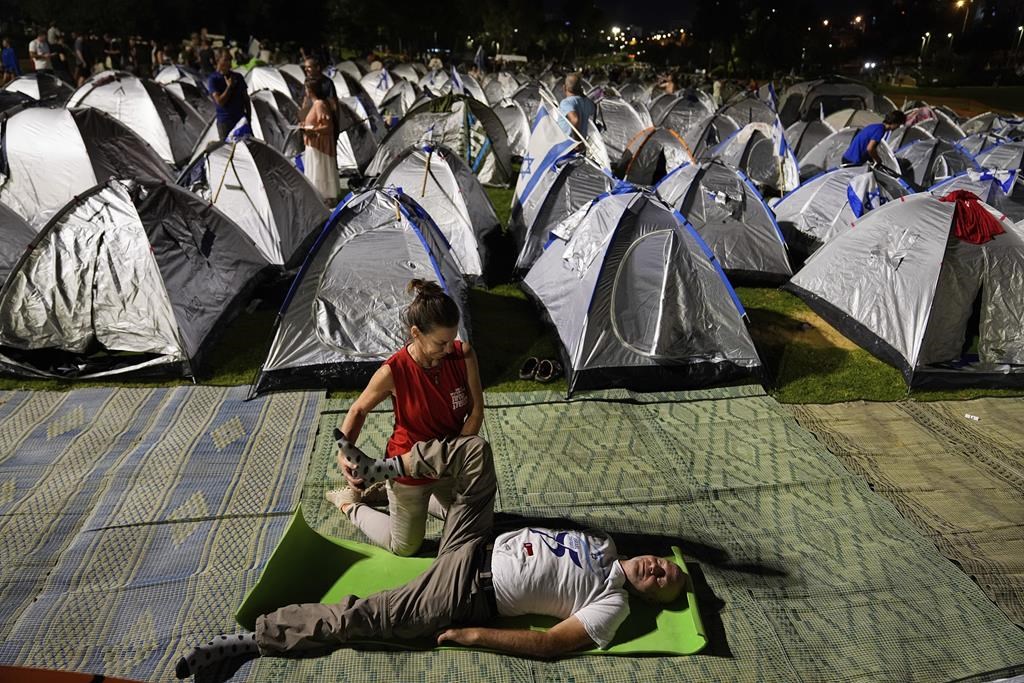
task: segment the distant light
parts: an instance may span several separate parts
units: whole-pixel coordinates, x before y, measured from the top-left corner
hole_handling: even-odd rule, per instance
[[[833,46],[833,44],[832,43],[828,43],[828,47],[831,49]]]
[[[963,7],[965,3],[964,0],[957,0],[956,5],[956,6],[958,9]]]
[[[1024,26],[1018,26],[1018,31],[1024,31]]]
[[[926,37],[930,37],[930,32],[926,32],[925,35]]]
[[[618,35],[621,31],[620,27],[614,25],[611,29],[611,33],[614,35]]]
[[[953,36],[953,34],[951,33],[947,33],[947,38],[952,38]],[[1022,27],[1018,27],[1019,29]]]
[[[862,17],[858,15],[859,16],[855,16],[854,21],[855,24],[857,24],[861,23],[862,19]]]
[[[830,20],[827,19],[823,20],[823,26],[827,26],[826,27],[829,25],[829,21]]]

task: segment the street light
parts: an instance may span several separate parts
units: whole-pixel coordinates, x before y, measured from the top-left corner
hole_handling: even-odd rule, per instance
[[[965,8],[963,24],[961,34],[965,33],[968,21],[970,14],[971,5],[974,0],[957,0],[955,5],[957,9]]]
[[[617,26],[613,26],[611,29],[611,33],[614,35],[618,35],[621,33],[621,29]]]
[[[952,32],[948,33],[947,32],[947,37],[949,40],[949,49],[952,50],[954,36]]]
[[[1018,38],[1016,46],[1014,52],[1018,52],[1021,44],[1021,39],[1024,34],[1024,25],[1022,25],[1017,27],[1018,31]]]

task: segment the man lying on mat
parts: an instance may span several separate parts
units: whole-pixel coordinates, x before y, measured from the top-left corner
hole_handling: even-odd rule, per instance
[[[686,577],[676,564],[651,555],[618,560],[614,543],[602,534],[527,528],[503,534],[491,541],[496,481],[490,447],[478,435],[418,444],[407,455],[382,461],[370,459],[336,431],[340,448],[363,483],[401,476],[454,478],[454,502],[449,509],[435,562],[425,573],[401,587],[362,598],[348,596],[336,604],[292,604],[257,618],[256,632],[219,636],[180,659],[176,672],[180,679],[227,659],[257,655],[277,655],[336,647],[348,641],[408,641],[435,636],[437,642],[481,647],[520,655],[551,658],[582,649],[607,646],[629,612],[627,590],[651,602],[669,604],[681,594]],[[547,632],[486,628],[495,617],[538,613],[564,619]]]

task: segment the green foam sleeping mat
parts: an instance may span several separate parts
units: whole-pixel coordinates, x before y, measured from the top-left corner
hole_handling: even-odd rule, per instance
[[[282,539],[270,557],[259,579],[236,612],[236,621],[247,629],[253,629],[258,616],[289,604],[315,602],[332,603],[349,594],[361,597],[400,586],[424,572],[434,560],[429,557],[400,557],[371,545],[322,535],[311,529],[303,518],[300,505],[296,510]],[[699,652],[707,643],[690,577],[678,548],[673,547],[674,556],[668,558],[679,566],[687,577],[686,590],[675,603],[658,608],[631,596],[629,617],[619,628],[615,638],[608,648],[581,651],[573,655],[687,655]],[[487,626],[544,630],[559,622],[555,618],[532,615],[510,618],[500,618]],[[389,642],[375,644],[404,649],[422,649],[422,644]]]

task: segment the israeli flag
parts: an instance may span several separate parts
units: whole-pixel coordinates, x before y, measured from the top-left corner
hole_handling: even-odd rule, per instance
[[[453,93],[464,95],[466,94],[465,86],[454,65],[451,68],[451,89]]]
[[[847,189],[847,198],[855,217],[860,218],[869,211],[884,203],[880,189],[873,173],[868,171],[853,178],[849,183]]]
[[[253,133],[249,120],[243,116],[229,133],[225,139],[226,142],[237,142],[248,137],[252,137]]]
[[[547,106],[542,103],[534,120],[526,153],[523,158],[516,186],[515,199],[521,204],[526,201],[544,171],[553,165],[555,161],[575,145],[575,141],[565,134],[548,111]]]
[[[772,110],[777,113],[778,111],[778,97],[776,91],[772,82],[769,82],[767,88],[768,99],[768,103]]]
[[[772,125],[772,141],[780,162],[780,178],[779,189],[784,192],[788,192],[794,189],[800,184],[799,171],[799,165],[796,157],[786,139],[784,129],[777,114]]]

